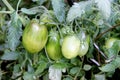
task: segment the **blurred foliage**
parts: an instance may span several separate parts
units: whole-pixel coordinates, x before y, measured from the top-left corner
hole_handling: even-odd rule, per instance
[[[57,80],[61,79],[62,80],[120,80],[120,46],[120,0],[86,0],[79,0],[71,7],[69,6],[65,0],[1,0],[0,3],[0,80],[50,80],[48,79],[55,80],[50,76],[53,75]],[[87,53],[84,57],[80,57],[78,56],[75,58],[71,59],[67,59],[63,57],[62,59],[58,61],[54,61],[50,59],[46,53],[45,49],[44,49],[37,54],[29,54],[24,48],[21,42],[22,40],[22,33],[25,27],[25,25],[27,25],[31,19],[35,18],[39,20],[40,20],[40,16],[44,13],[48,12],[50,10],[54,11],[54,12],[56,19],[55,23],[59,32],[61,36],[61,41],[65,34],[70,34],[72,28],[75,33],[77,33],[80,31],[85,31],[88,36],[89,34],[90,38],[90,42],[89,49]],[[105,47],[105,43],[107,39],[108,39],[112,37],[118,38],[118,40],[114,42],[114,43],[111,48],[107,49]],[[14,11],[9,10],[10,5],[14,10]],[[20,2],[20,4],[17,3]],[[53,27],[50,28],[53,29]],[[18,6],[18,11],[17,9]]]

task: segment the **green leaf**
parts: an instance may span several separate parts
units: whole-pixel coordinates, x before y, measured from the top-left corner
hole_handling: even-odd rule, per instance
[[[95,79],[93,80],[106,80],[105,77],[105,75],[103,74],[97,74],[96,76],[95,74]]]
[[[13,73],[18,73],[20,70],[20,66],[21,65],[17,64],[13,67]]]
[[[108,53],[107,54],[108,58],[111,58],[117,56],[120,50],[120,40],[118,40],[114,42],[113,46],[109,49],[108,48]]]
[[[20,69],[20,65],[18,64],[16,64],[13,68],[12,79],[15,79],[21,75],[22,73]]]
[[[85,64],[83,68],[85,71],[89,71],[92,67],[93,66],[89,65]]]
[[[39,63],[39,67],[38,65],[36,72],[35,70],[35,75],[39,75],[41,73],[46,69],[47,65],[47,63],[43,61],[42,61]]]
[[[19,45],[20,41],[21,40],[19,40],[22,34],[22,24],[20,20],[18,18],[19,15],[15,12],[11,15],[11,21],[9,25],[7,26],[9,26],[8,29],[7,38],[7,42],[6,42],[9,48],[13,51],[15,51],[16,47]]]
[[[26,72],[25,72],[23,76],[23,79],[26,80],[35,80],[34,77],[35,77],[34,74]]]
[[[39,57],[40,64],[42,60],[43,61],[47,63],[48,61],[48,60],[45,55],[42,54],[45,54],[41,52],[40,54],[41,54]]]
[[[34,73],[34,69],[32,65],[30,64],[28,64],[27,67],[28,70],[26,70],[30,73]]]
[[[53,9],[57,18],[59,22],[64,22],[65,18],[65,7],[64,0],[52,0],[52,3]]]
[[[120,56],[119,56],[114,60],[114,62],[112,63],[116,63],[116,66],[115,64],[116,68],[120,67]]]
[[[38,11],[30,9],[22,8],[21,7],[21,11],[26,14],[31,15],[36,14]]]
[[[58,69],[62,69],[67,68],[67,67],[66,63],[54,63],[52,66]]]
[[[82,62],[78,59],[80,58],[74,58],[70,60],[70,63],[74,65],[82,65]]]
[[[70,74],[74,75],[78,72],[80,68],[78,67],[74,67],[70,70]]]
[[[116,59],[115,59],[111,62],[99,68],[102,72],[111,72],[116,71],[114,70],[120,66],[120,57],[116,57]]]
[[[40,13],[44,12],[44,8],[45,10],[46,8],[42,6],[36,6],[38,7],[34,7],[29,9],[25,8],[21,8],[21,11],[26,14],[31,15],[32,15],[42,12]]]
[[[110,0],[100,0],[102,1],[98,0],[95,0],[95,2],[97,6],[99,11],[100,11],[101,15],[103,15],[104,18],[107,19],[110,17],[111,11],[111,4]]]
[[[93,1],[81,1],[83,2],[76,3],[72,6],[68,12],[67,16],[67,20],[66,18],[67,22],[70,22],[74,20],[74,19],[79,17],[79,18],[83,15],[81,14],[85,14],[85,12],[89,5],[90,6],[92,2]]]
[[[19,56],[19,53],[15,51],[13,51],[5,50],[3,55],[1,57],[2,60],[17,60]]]
[[[83,13],[82,9],[81,11],[81,6],[77,3],[73,5],[68,12],[67,17],[67,21],[70,22],[74,20],[75,18],[80,17],[81,17],[81,16]]]
[[[111,72],[115,70],[115,66],[114,65],[110,63],[111,64],[107,64],[104,66],[99,68],[101,71],[106,72]]]

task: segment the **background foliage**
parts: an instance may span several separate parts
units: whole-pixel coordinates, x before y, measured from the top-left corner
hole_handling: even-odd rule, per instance
[[[78,1],[71,7],[70,8],[66,1],[62,0],[7,0],[1,0],[0,3],[0,80],[49,80],[50,77],[51,79],[52,80],[119,80],[120,78],[120,52],[119,54],[120,48],[120,14],[120,0],[82,0]],[[54,61],[50,60],[46,54],[45,49],[44,49],[37,54],[29,54],[24,48],[21,42],[22,36],[23,31],[25,27],[31,19],[35,18],[39,19],[41,15],[47,11],[49,10],[53,10],[55,14],[55,19],[54,23],[59,26],[58,27],[59,32],[62,32],[62,29],[68,30],[66,29],[70,27],[64,27],[66,26],[70,26],[75,27],[74,31],[78,29],[86,31],[87,33],[90,37],[90,42],[89,49],[87,53],[84,57],[77,57],[69,60],[64,58],[63,58],[59,61]],[[112,47],[108,49],[105,48],[105,41],[112,37],[117,38],[119,39],[114,43]],[[62,35],[61,38],[62,40]]]

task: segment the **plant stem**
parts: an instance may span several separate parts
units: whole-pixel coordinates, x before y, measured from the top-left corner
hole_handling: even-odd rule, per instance
[[[52,63],[52,62],[48,55],[46,49],[46,45],[45,47],[45,51],[47,58],[50,63]]]
[[[61,31],[58,25],[57,26],[58,30],[60,34],[60,36],[63,40],[63,36]]]
[[[13,12],[11,11],[0,11],[0,14],[11,14]]]
[[[84,60],[84,56],[83,55],[82,63],[77,74],[75,75],[74,80],[77,80],[77,78],[82,68]]]
[[[95,41],[101,37],[106,33],[119,26],[120,26],[120,22],[119,24],[117,24],[113,26],[105,31],[101,33],[94,39]]]
[[[18,11],[19,5],[21,1],[22,0],[19,0],[17,4],[16,11]]]
[[[5,5],[7,6],[9,10],[13,12],[14,11],[15,11],[13,7],[9,4],[7,0],[2,0]]]

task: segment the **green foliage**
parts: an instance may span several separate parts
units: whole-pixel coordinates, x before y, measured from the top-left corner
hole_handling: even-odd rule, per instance
[[[104,72],[111,72],[115,71],[116,68],[119,68],[120,64],[120,57],[117,57],[117,58],[113,60],[113,61],[109,63],[104,66],[100,67],[100,70]]]
[[[73,67],[70,71],[71,76],[72,75],[74,75],[79,71],[79,67]]]
[[[92,67],[92,66],[87,64],[86,65],[85,64],[83,68],[85,71],[89,71]]]
[[[20,38],[22,35],[22,24],[18,17],[20,16],[16,13],[18,12],[13,12],[11,15],[11,20],[9,24],[8,25],[8,30],[7,37],[7,41],[6,42],[9,48],[13,51],[15,51],[17,46],[20,44]]]
[[[38,67],[37,68],[35,72],[35,75],[38,75],[43,72],[46,67],[47,67],[47,63],[45,62],[40,62]]]
[[[41,14],[44,10],[44,7],[38,6],[37,7],[29,8],[30,9],[25,8],[21,8],[21,11],[26,14],[30,15],[34,15],[41,12]]]
[[[25,72],[23,76],[23,79],[26,80],[36,80],[34,78],[34,74],[26,72]]]
[[[51,0],[52,2],[53,9],[57,18],[59,22],[61,22],[65,21],[65,5],[63,0]]]
[[[120,0],[77,0],[71,8],[68,4],[66,0],[8,0],[2,0],[0,3],[0,80],[56,80],[109,80],[109,79],[113,80],[117,80],[120,73],[120,17]],[[25,27],[32,19],[36,19],[38,23],[44,25],[47,29],[48,31],[48,37],[52,36],[49,33],[52,29],[53,30],[57,31],[60,39],[58,43],[60,50],[63,43],[63,39],[67,36],[71,35],[72,34],[77,34],[76,38],[80,39],[83,38],[85,39],[85,36],[81,34],[84,30],[85,34],[89,36],[89,46],[87,51],[85,55],[81,57],[78,56],[78,55],[71,59],[68,59],[63,56],[59,58],[61,59],[56,60],[52,60],[47,53],[46,46],[36,54],[29,54],[22,44],[23,30],[24,32]],[[107,48],[106,45],[106,41],[110,39],[111,38],[115,38],[117,39],[113,44],[112,46]],[[72,46],[66,46],[71,49],[69,51],[74,48],[72,48],[75,44],[70,45]],[[56,54],[57,52],[58,54],[56,47],[53,47]],[[80,45],[84,44],[84,40],[82,40]],[[56,40],[55,35],[53,35],[53,40]],[[41,18],[43,18],[46,22],[42,22]],[[77,47],[79,52],[81,47]],[[46,14],[43,17],[42,14]],[[48,18],[45,18],[47,14]],[[51,49],[51,52],[53,52],[53,49]],[[68,44],[72,43],[70,41]],[[73,41],[73,43],[75,42],[77,41]],[[70,51],[67,56],[68,57]],[[33,47],[36,48],[36,46]],[[51,20],[46,20],[49,19]],[[55,43],[50,43],[53,44]],[[29,46],[32,47],[34,46]],[[86,46],[81,46],[84,47]]]
[[[105,77],[105,75],[104,74],[100,75],[102,74],[98,74],[96,75],[95,76],[95,80],[106,80]]]
[[[15,51],[13,51],[5,50],[4,53],[5,54],[1,56],[1,59],[4,60],[17,60],[19,56],[19,52]]]

